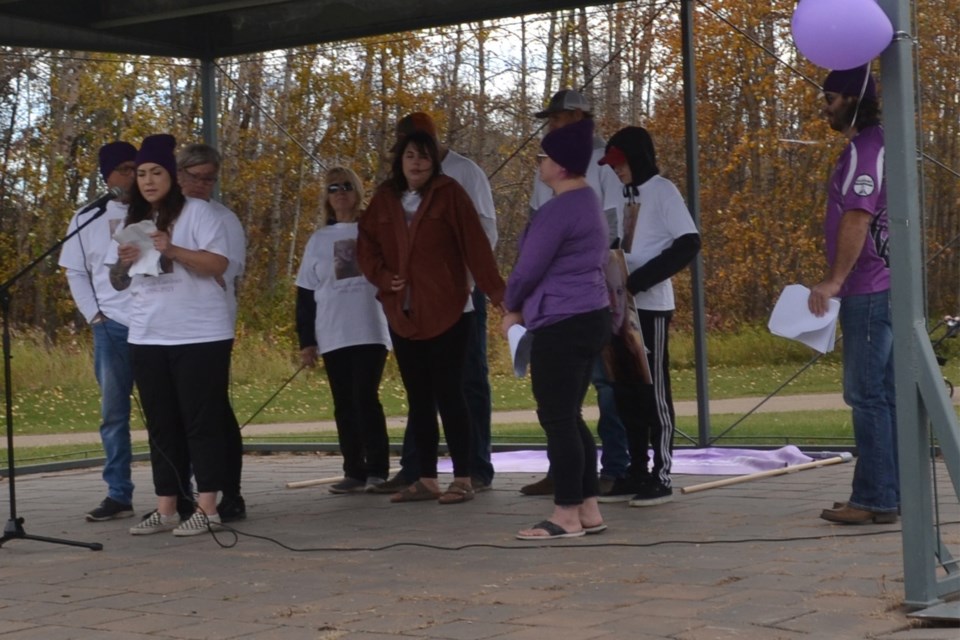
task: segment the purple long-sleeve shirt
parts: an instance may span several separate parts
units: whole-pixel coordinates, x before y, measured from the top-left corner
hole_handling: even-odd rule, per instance
[[[522,310],[525,327],[530,330],[549,325],[569,317],[610,306],[603,268],[608,258],[608,225],[602,214],[599,200],[592,188],[586,187],[557,195],[538,209],[520,238],[518,260],[508,280],[504,303],[510,311]]]

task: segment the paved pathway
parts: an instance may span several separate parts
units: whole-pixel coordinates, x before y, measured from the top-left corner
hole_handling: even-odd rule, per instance
[[[434,503],[391,505],[383,495],[333,496],[322,485],[299,490],[284,488],[291,481],[338,475],[339,456],[284,455],[247,456],[243,485],[250,517],[236,526],[242,533],[179,539],[167,534],[133,537],[126,532],[134,520],[86,523],[81,514],[101,498],[100,469],[22,476],[17,479],[18,510],[28,534],[103,543],[102,552],[22,539],[8,540],[0,549],[0,640],[185,640],[208,639],[279,640],[668,640],[956,640],[957,628],[913,629],[904,607],[900,525],[836,526],[816,518],[821,507],[846,495],[854,464],[841,464],[677,497],[673,503],[644,509],[604,505],[608,533],[539,546],[514,540],[511,534],[549,514],[549,499],[522,497],[517,490],[531,474],[499,474],[493,489],[465,505],[441,506]],[[151,508],[149,467],[140,463],[134,468],[139,513]],[[954,501],[941,505],[943,522],[960,521],[960,507]],[[945,469],[937,469],[941,497],[952,495]],[[709,478],[678,475],[676,485],[687,486]]]
[[[775,397],[763,404],[756,412],[761,413],[847,408],[839,394],[807,394]],[[244,437],[283,434],[293,434],[335,431],[334,421],[315,421],[313,422],[273,424],[251,424],[244,427]],[[99,434],[94,432],[43,435],[16,435],[15,446],[22,447],[79,444],[100,444]],[[714,400],[710,402],[711,415],[724,414],[742,415],[755,407],[762,401],[763,397],[746,397],[732,399]],[[537,423],[537,418],[534,410],[494,411],[493,422],[499,424]],[[682,416],[698,415],[696,401],[679,401],[674,403],[677,415]],[[589,421],[596,421],[598,417],[597,406],[586,406],[584,410],[584,417]],[[405,417],[397,416],[388,418],[388,426],[401,427],[405,425]],[[135,443],[147,442],[146,430],[135,430],[132,435]],[[6,441],[0,438],[0,450],[6,449]]]

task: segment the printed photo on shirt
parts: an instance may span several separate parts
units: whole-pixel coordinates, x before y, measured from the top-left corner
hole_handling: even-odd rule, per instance
[[[342,239],[334,242],[334,269],[335,279],[339,280],[357,277],[361,275],[356,255],[356,239]]]

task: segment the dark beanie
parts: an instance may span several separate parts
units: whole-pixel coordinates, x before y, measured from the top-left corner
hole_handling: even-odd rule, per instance
[[[875,81],[869,69],[869,64],[851,69],[830,71],[824,82],[822,91],[860,98],[863,91],[862,100],[876,101],[877,97]],[[863,87],[866,80],[866,88]]]
[[[125,162],[134,161],[137,155],[137,150],[132,144],[122,141],[116,141],[103,145],[99,150],[98,156],[100,172],[105,182],[112,172],[121,164]]]
[[[580,176],[585,176],[593,151],[593,143],[594,121],[588,117],[551,131],[541,140],[541,147],[548,157],[572,174]]]
[[[156,134],[144,138],[139,151],[136,155],[135,163],[138,167],[145,163],[155,163],[166,169],[170,175],[173,182],[177,182],[177,167],[174,152],[176,145],[176,139],[171,134]]]

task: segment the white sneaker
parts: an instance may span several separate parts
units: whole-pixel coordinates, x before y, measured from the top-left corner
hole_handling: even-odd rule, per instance
[[[158,533],[175,529],[181,522],[180,516],[176,513],[166,516],[161,514],[157,511],[155,511],[135,526],[129,529],[129,533],[133,535],[146,535]]]
[[[368,493],[375,493],[376,488],[385,483],[386,479],[379,477],[371,476],[367,478],[365,485],[364,491]]]
[[[191,536],[202,534],[212,530],[217,530],[221,528],[221,520],[219,514],[206,515],[200,511],[196,511],[189,519],[183,522],[173,530],[173,535],[178,537]]]

